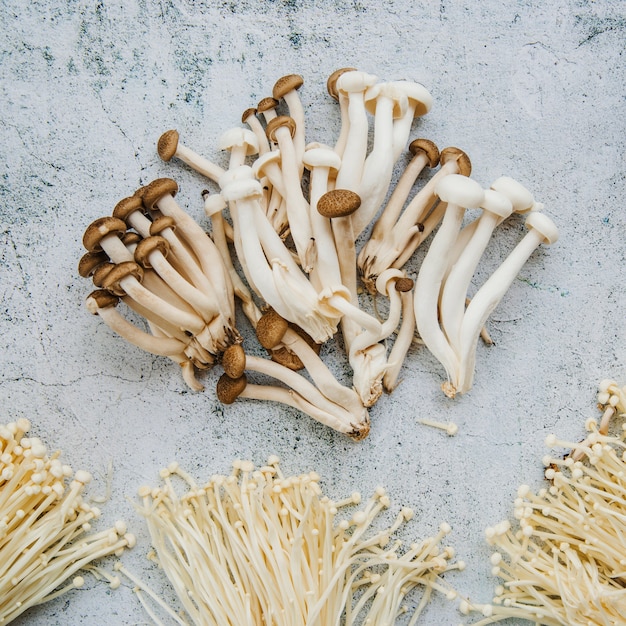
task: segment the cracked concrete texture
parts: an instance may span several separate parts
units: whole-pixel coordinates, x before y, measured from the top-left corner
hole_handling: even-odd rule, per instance
[[[357,488],[368,494],[380,483],[389,489],[394,506],[411,505],[418,513],[402,534],[407,540],[428,535],[445,519],[454,527],[449,539],[469,569],[448,579],[471,598],[487,602],[497,581],[490,576],[482,529],[510,514],[518,483],[540,484],[544,436],[554,430],[568,439],[581,439],[584,419],[594,413],[596,384],[607,376],[626,383],[624,162],[626,106],[624,59],[626,12],[621,1],[558,0],[549,6],[535,1],[435,2],[354,2],[299,0],[198,3],[184,0],[100,2],[46,0],[28,3],[6,0],[0,9],[0,114],[4,131],[0,172],[0,373],[0,396],[4,422],[25,415],[49,447],[63,449],[66,462],[95,473],[94,492],[103,493],[108,462],[113,464],[111,500],[103,506],[105,521],[123,516],[140,541],[124,562],[170,600],[172,594],[145,558],[148,542],[143,524],[127,501],[141,484],[156,484],[159,468],[176,458],[197,479],[228,471],[231,459],[242,456],[259,463],[275,452],[289,474],[317,468],[330,495],[340,497]],[[327,75],[344,65],[358,67],[385,79],[409,78],[424,83],[434,96],[434,110],[416,124],[411,137],[427,136],[441,146],[458,145],[471,155],[476,180],[485,186],[502,174],[513,176],[532,190],[561,228],[561,241],[534,254],[488,323],[497,345],[478,348],[475,389],[452,402],[441,395],[442,368],[422,347],[410,352],[399,388],[371,410],[372,432],[367,440],[356,445],[286,408],[246,402],[222,408],[212,392],[218,371],[203,376],[208,390],[198,395],[187,391],[174,364],[127,346],[83,307],[91,286],[76,275],[84,227],[141,184],[163,174],[178,179],[182,204],[204,225],[200,195],[207,182],[179,165],[161,163],[154,146],[160,132],[175,126],[196,150],[223,164],[216,142],[223,131],[240,123],[240,113],[266,95],[280,74],[302,73],[309,139],[332,144],[339,127],[339,112],[324,89]],[[146,620],[128,585],[114,592],[95,582],[89,592],[83,590],[30,612],[19,624],[137,624]],[[475,284],[485,279],[524,232],[520,220],[500,230],[481,265]],[[462,621],[454,605],[436,597],[419,623],[437,625]],[[415,423],[419,415],[457,422],[460,432],[454,439]],[[332,343],[322,353],[341,377],[347,369],[341,352]],[[422,256],[418,252],[410,267],[417,271]]]

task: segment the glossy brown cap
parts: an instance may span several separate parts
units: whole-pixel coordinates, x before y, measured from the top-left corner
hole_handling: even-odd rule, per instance
[[[395,281],[395,289],[399,292],[408,292],[412,290],[414,285],[414,281],[410,278],[406,277],[402,277]]]
[[[109,273],[115,266],[115,263],[108,262],[100,265],[96,268],[92,275],[92,281],[95,286],[99,288],[104,288],[104,282]]]
[[[120,281],[128,276],[132,276],[140,282],[143,280],[143,270],[138,264],[132,261],[127,261],[115,265],[109,272],[103,281],[103,288],[120,297],[126,295],[125,290],[121,287]]]
[[[302,76],[295,74],[291,74],[282,77],[277,80],[273,88],[272,95],[278,101],[291,91],[299,89],[304,83]]]
[[[161,135],[157,143],[157,151],[161,159],[167,162],[171,160],[175,155],[178,147],[179,139],[179,132],[173,129],[167,131]]]
[[[281,341],[289,326],[286,320],[272,309],[270,309],[261,316],[257,323],[256,330],[257,337],[261,345],[266,349],[270,350],[277,346]]]
[[[241,120],[242,123],[247,123],[248,119],[253,116],[257,115],[257,109],[256,109],[252,107],[245,110],[242,115]]]
[[[277,116],[268,122],[265,130],[267,138],[271,141],[276,142],[276,132],[279,128],[284,127],[288,128],[292,138],[294,137],[296,129],[295,121],[290,116]]]
[[[98,309],[102,309],[110,307],[115,307],[119,301],[119,298],[113,294],[103,289],[99,289],[90,293],[87,297],[87,307],[90,312],[94,314],[98,314]]]
[[[278,106],[279,102],[275,98],[271,97],[266,97],[259,101],[257,105],[257,112],[260,113],[274,109]]]
[[[169,253],[170,247],[167,241],[163,237],[157,236],[151,236],[140,241],[135,250],[134,255],[135,261],[146,269],[150,269],[152,266],[149,259],[150,255],[154,252],[157,251],[165,256]]]
[[[356,68],[342,68],[335,71],[331,74],[327,80],[327,90],[330,96],[337,100],[339,99],[339,97],[336,85],[338,78],[343,74],[350,71],[356,71]]]
[[[232,379],[237,379],[244,375],[246,363],[246,356],[243,347],[239,344],[234,344],[225,349],[222,355],[222,366],[226,375]]]
[[[419,138],[412,141],[409,146],[409,150],[413,156],[423,153],[426,155],[429,161],[429,168],[435,168],[439,164],[440,154],[438,147],[430,140],[423,138]]]
[[[178,184],[173,180],[169,178],[159,178],[151,182],[143,188],[142,201],[145,208],[149,210],[154,210],[156,205],[160,199],[167,195],[175,196],[178,190]]]
[[[81,277],[86,278],[91,276],[98,266],[108,262],[109,260],[108,256],[102,251],[99,252],[87,253],[83,255],[79,261],[78,268],[78,272]]]
[[[104,237],[114,234],[121,238],[126,231],[126,226],[125,222],[117,218],[108,216],[97,219],[88,226],[83,236],[83,244],[88,252],[98,252],[102,250],[100,243]]]
[[[360,196],[351,190],[343,189],[336,189],[327,192],[320,197],[317,204],[317,210],[323,217],[332,218],[345,217],[355,212],[361,206],[361,200]]]
[[[125,198],[124,198],[117,203],[113,210],[113,216],[126,222],[131,214],[138,210],[143,212],[144,208],[141,198],[137,195],[135,195]]]
[[[166,229],[170,227],[173,231],[176,225],[174,219],[170,216],[159,216],[151,223],[149,231],[151,235],[157,235]]]
[[[217,382],[216,391],[217,398],[224,404],[232,404],[243,391],[247,385],[247,379],[245,374],[235,379],[231,378],[224,373]]]
[[[461,149],[454,147],[447,147],[442,150],[440,154],[440,162],[442,165],[448,161],[452,160],[456,160],[459,168],[459,174],[466,176],[470,176],[472,167],[471,162],[467,154]]]

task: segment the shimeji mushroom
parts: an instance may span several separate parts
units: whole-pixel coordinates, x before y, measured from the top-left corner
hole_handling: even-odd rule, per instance
[[[231,475],[216,475],[200,486],[174,462],[161,471],[162,487],[140,487],[138,510],[146,519],[157,560],[173,587],[186,614],[181,618],[204,626],[231,624],[271,624],[275,626],[302,626],[314,624],[362,624],[391,625],[406,612],[413,591],[423,591],[409,623],[415,624],[435,590],[452,600],[457,594],[442,577],[445,572],[464,568],[463,561],[452,562],[454,550],[440,544],[451,528],[444,522],[436,534],[404,548],[392,535],[414,515],[410,508],[401,508],[391,526],[382,529],[376,518],[392,504],[383,489],[379,487],[363,507],[349,515],[348,508],[362,502],[357,492],[341,501],[334,501],[323,494],[317,473],[283,476],[276,457],[269,457],[267,465],[257,468],[249,461],[234,461]],[[144,584],[120,566],[120,572],[130,576],[142,598],[149,591]],[[175,490],[174,479],[185,481],[188,491],[181,496]],[[173,611],[153,597],[159,607],[172,616]]]
[[[119,587],[119,578],[108,574],[91,563],[112,554],[118,555],[135,544],[134,536],[127,533],[125,522],[119,521],[109,529],[91,533],[92,524],[100,515],[99,509],[89,505],[83,497],[84,486],[92,480],[90,474],[82,470],[74,472],[71,467],[61,462],[59,451],[51,455],[40,439],[26,436],[31,427],[28,420],[22,418],[0,427],[0,623],[7,624],[31,607],[47,602],[83,586],[84,580],[79,571],[91,571],[109,580],[111,588]]]
[[[573,454],[565,457],[548,455],[543,460],[550,485],[534,493],[527,484],[520,487],[514,505],[515,527],[507,519],[486,530],[487,542],[497,550],[491,555],[492,573],[503,581],[496,589],[494,599],[488,605],[465,601],[461,605],[462,612],[479,611],[486,617],[473,625],[480,626],[510,618],[519,618],[546,625],[585,626],[592,624],[623,624],[626,607],[626,449],[624,423],[620,435],[612,437],[600,432],[594,420],[587,420],[586,425],[591,434],[580,444],[563,441],[552,435],[547,436],[546,445],[570,448],[579,454],[576,461]],[[626,413],[626,388],[619,388],[615,382],[606,380],[600,384],[599,409],[615,408],[612,412],[624,417]]]
[[[410,150],[414,156],[407,169],[406,179],[401,178],[397,186],[372,229],[372,234],[359,253],[358,264],[363,282],[369,290],[373,291],[376,277],[387,268],[402,268],[418,247],[430,234],[441,220],[445,211],[445,202],[440,202],[436,190],[438,184],[444,177],[455,174],[469,176],[472,167],[468,155],[458,148],[449,147],[439,152],[434,144],[428,140],[418,139],[410,144]],[[440,168],[413,197],[403,210],[415,178],[427,163],[433,169],[438,163],[442,163]]]
[[[287,392],[291,401],[285,403],[299,408],[303,406],[311,407],[312,411],[305,411],[315,419],[340,432],[347,434],[356,440],[363,439],[369,432],[369,417],[365,408],[360,404],[354,402],[349,392],[340,395],[337,384],[332,382],[328,372],[319,366],[313,368],[309,359],[309,372],[319,387],[294,371],[274,361],[246,354],[241,345],[233,345],[222,354],[222,365],[225,372],[218,382],[217,389],[218,399],[228,405],[242,394],[249,398],[258,397],[259,390],[257,385],[248,385],[244,372],[251,371],[268,376],[282,383],[287,388],[263,386],[263,399],[283,402]],[[346,397],[350,403],[344,406],[343,402]]]

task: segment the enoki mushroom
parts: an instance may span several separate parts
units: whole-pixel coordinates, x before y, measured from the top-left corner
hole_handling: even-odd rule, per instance
[[[361,503],[358,492],[341,501],[333,501],[322,493],[317,473],[284,477],[276,457],[271,457],[266,465],[257,469],[249,461],[236,461],[229,476],[217,475],[201,487],[174,462],[161,472],[164,484],[156,488],[140,488],[138,510],[146,518],[157,560],[174,587],[187,616],[193,624],[211,625],[270,624],[277,626],[297,626],[307,624],[339,624],[342,614],[345,625],[361,624],[392,625],[407,609],[408,595],[417,586],[423,591],[409,623],[414,625],[435,589],[453,600],[457,594],[441,579],[441,573],[465,567],[462,561],[453,562],[454,550],[440,544],[451,528],[444,522],[433,536],[403,548],[393,534],[414,515],[411,509],[403,507],[390,527],[378,531],[377,516],[391,505],[382,487],[360,509],[350,514],[347,508]],[[154,618],[159,609],[148,602],[146,594],[171,616],[175,615],[120,565],[119,570],[133,579],[139,594]],[[174,479],[182,479],[187,492],[180,496],[174,488]]]

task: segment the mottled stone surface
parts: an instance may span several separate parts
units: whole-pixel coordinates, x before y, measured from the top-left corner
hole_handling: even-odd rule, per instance
[[[545,435],[554,431],[571,440],[582,439],[584,418],[594,414],[596,383],[607,376],[626,383],[625,194],[625,71],[626,13],[620,0],[517,0],[393,2],[289,0],[230,2],[156,1],[4,1],[0,10],[0,74],[2,135],[0,169],[0,400],[3,422],[25,415],[50,448],[62,448],[67,463],[94,472],[93,495],[106,492],[106,468],[112,462],[111,498],[104,506],[103,524],[121,516],[138,536],[137,548],[123,558],[126,565],[171,601],[159,572],[144,559],[149,547],[145,526],[128,501],[140,485],[157,483],[159,468],[175,459],[198,479],[228,470],[234,456],[262,463],[269,454],[279,454],[286,473],[317,469],[329,494],[340,498],[357,488],[367,495],[380,483],[388,488],[394,507],[414,506],[417,516],[402,532],[407,540],[431,534],[444,519],[454,527],[449,540],[469,568],[447,579],[475,600],[488,601],[497,582],[491,575],[482,529],[510,514],[518,483],[540,484]],[[240,113],[266,95],[279,75],[295,72],[303,74],[308,139],[332,144],[340,126],[338,108],[325,92],[326,76],[343,66],[354,66],[386,79],[408,78],[424,83],[435,97],[432,112],[416,124],[411,136],[426,136],[441,146],[459,145],[473,157],[473,176],[484,186],[505,173],[529,187],[561,227],[559,242],[534,254],[488,323],[496,346],[479,346],[475,388],[452,402],[441,395],[442,367],[418,345],[410,352],[398,389],[371,410],[372,432],[365,442],[353,443],[289,409],[249,401],[222,408],[212,390],[219,371],[204,374],[205,393],[188,392],[174,364],[127,346],[83,307],[91,285],[76,274],[84,227],[152,177],[167,175],[179,180],[181,203],[204,225],[200,193],[207,183],[183,166],[161,163],[154,148],[160,132],[175,126],[196,150],[223,164],[216,142],[223,131],[240,123]],[[139,624],[146,619],[128,584],[116,591],[89,581],[88,588],[30,612],[18,624]],[[523,233],[522,221],[513,219],[494,239],[474,283],[481,284]],[[438,625],[462,622],[454,604],[436,596],[420,623]],[[415,422],[421,416],[457,422],[460,434],[452,438]],[[343,382],[348,381],[346,360],[332,343],[321,353]],[[418,270],[421,253],[410,266]]]

